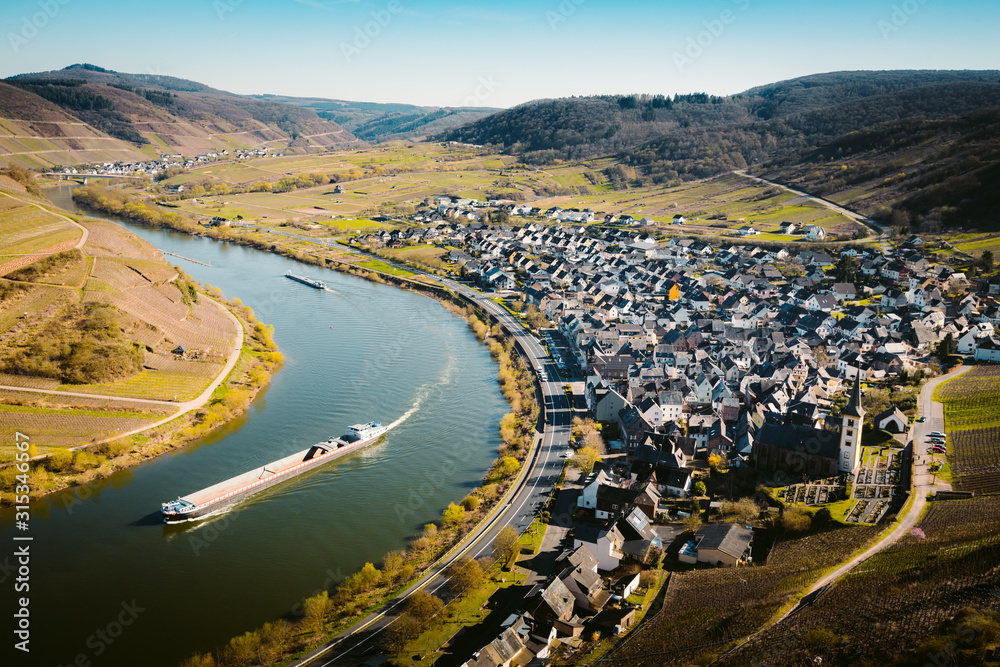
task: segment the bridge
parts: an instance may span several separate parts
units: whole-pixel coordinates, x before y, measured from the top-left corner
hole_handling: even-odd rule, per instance
[[[87,184],[88,179],[105,179],[128,178],[135,178],[131,175],[106,174],[80,173],[75,174],[58,172],[44,172],[43,176],[55,178],[59,180],[75,181],[83,185]]]

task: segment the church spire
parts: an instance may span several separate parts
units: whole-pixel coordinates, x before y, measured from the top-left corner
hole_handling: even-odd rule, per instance
[[[852,391],[850,402],[842,414],[855,417],[859,419],[863,419],[865,415],[865,411],[861,404],[861,391],[860,368],[858,370]]]

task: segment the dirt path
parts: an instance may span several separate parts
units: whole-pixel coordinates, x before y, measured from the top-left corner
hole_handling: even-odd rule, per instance
[[[74,450],[80,449],[126,437],[160,426],[201,407],[209,401],[215,391],[236,365],[244,344],[244,332],[242,324],[228,309],[213,299],[203,295],[202,296],[222,310],[235,326],[234,346],[223,368],[209,386],[195,399],[180,403],[151,399],[134,398],[53,390],[36,389],[14,386],[0,385],[0,389],[16,391],[107,400],[124,401],[177,408],[175,412],[171,415],[153,423],[106,439],[69,448]]]
[[[89,231],[83,226],[69,218],[61,214],[55,212],[43,206],[27,200],[22,199],[13,195],[8,192],[3,193],[12,199],[22,202],[24,204],[31,206],[55,216],[82,230],[82,236],[78,243],[73,247],[76,249],[82,249],[88,240],[89,235]],[[32,253],[30,254],[45,254],[43,253]]]

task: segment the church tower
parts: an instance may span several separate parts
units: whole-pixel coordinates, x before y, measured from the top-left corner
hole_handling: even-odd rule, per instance
[[[863,423],[865,412],[861,404],[861,389],[860,370],[859,368],[852,391],[850,402],[843,412],[840,442],[840,458],[838,468],[840,472],[853,473],[859,465],[861,452],[861,439]]]

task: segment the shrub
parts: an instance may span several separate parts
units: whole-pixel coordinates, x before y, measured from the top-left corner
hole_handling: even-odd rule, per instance
[[[453,503],[450,503],[443,513],[443,520],[446,524],[453,525],[461,523],[465,515],[465,508],[461,505],[457,505]]]
[[[782,516],[781,522],[783,527],[786,531],[800,533],[807,532],[810,528],[812,523],[812,519],[809,513],[804,510],[797,508],[786,508]]]
[[[68,448],[59,448],[44,460],[44,467],[48,470],[52,472],[58,473],[66,471],[73,463],[74,455]]]

